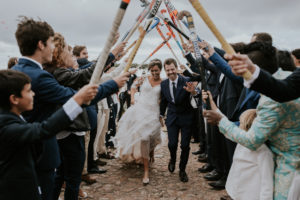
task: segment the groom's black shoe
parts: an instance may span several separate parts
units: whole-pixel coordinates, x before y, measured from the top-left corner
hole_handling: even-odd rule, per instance
[[[168,169],[172,174],[174,172],[175,168],[175,163],[177,163],[170,160],[168,165]]]
[[[184,182],[188,182],[188,177],[185,171],[180,171],[179,173],[180,181]]]

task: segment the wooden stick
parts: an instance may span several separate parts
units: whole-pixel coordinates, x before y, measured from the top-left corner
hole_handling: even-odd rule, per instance
[[[146,30],[144,30],[141,26],[140,29],[140,34],[139,39],[138,39],[134,48],[131,52],[129,56],[129,58],[126,66],[124,70],[124,72],[127,72],[131,66],[132,63],[139,48],[146,34]]]
[[[197,12],[201,17],[206,24],[213,33],[218,40],[221,44],[223,49],[229,54],[234,54],[235,52],[231,45],[227,42],[223,36],[219,31],[203,7],[198,0],[189,0],[192,5]],[[248,80],[251,78],[252,74],[248,71],[243,74],[243,79],[244,77],[247,81]]]
[[[202,59],[202,58],[200,50],[198,43],[198,39],[197,37],[195,28],[193,18],[190,12],[183,10],[178,15],[178,19],[183,19],[184,15],[187,19],[188,23],[188,29],[189,29],[191,33],[190,37],[194,47],[194,50],[196,58],[196,62],[200,72],[201,80],[201,86],[204,91],[206,91],[208,90],[207,85],[207,83],[205,75],[205,71],[206,71],[203,65],[202,63],[201,65]],[[205,105],[207,110],[210,110],[211,108],[210,103],[208,100],[207,103],[203,105]]]
[[[140,34],[139,39],[138,39],[134,48],[130,54],[129,57],[128,62],[124,70],[124,72],[127,72],[131,66],[132,63],[139,48],[145,36],[148,29],[149,29],[152,22],[162,2],[162,0],[156,0],[155,3],[152,8],[150,12],[146,22],[145,29],[144,28],[140,28]]]
[[[118,30],[123,18],[127,7],[130,2],[130,0],[122,0],[118,11],[114,19],[111,30],[109,34],[109,36],[102,51],[100,56],[98,58],[95,69],[92,75],[90,82],[92,84],[96,84],[100,79],[103,73],[103,70],[111,48],[113,46],[113,42],[118,31]]]
[[[147,6],[138,17],[136,20],[136,22],[132,28],[125,34],[125,37],[123,37],[122,41],[128,42],[128,41],[131,37],[135,31],[142,22],[146,17],[149,13],[155,1],[156,0],[152,0],[152,2],[151,3],[147,2],[146,1]]]

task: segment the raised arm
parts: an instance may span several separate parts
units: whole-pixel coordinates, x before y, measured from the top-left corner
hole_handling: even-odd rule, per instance
[[[269,100],[258,106],[257,111],[257,117],[254,121],[251,127],[248,131],[245,131],[236,126],[233,122],[229,121],[226,117],[223,117],[219,123],[219,128],[220,132],[224,134],[227,138],[240,144],[252,150],[255,150],[261,146],[264,142],[268,140],[271,135],[278,130],[278,128],[281,124],[282,119],[285,112],[281,106],[277,103],[273,101]],[[267,98],[266,96],[261,98]],[[262,102],[265,99],[261,99]]]
[[[241,76],[248,69],[252,74],[251,80],[244,80],[244,85],[271,98],[276,101],[280,102],[284,102],[288,101],[293,100],[300,97],[300,68],[298,68],[290,75],[286,79],[280,80],[277,79],[267,72],[264,71],[252,63],[252,62],[247,55],[233,54],[235,55],[225,55],[226,59],[230,60],[229,64],[232,68],[234,74]]]
[[[276,101],[280,102],[284,102],[288,101],[293,100],[300,97],[300,68],[298,68],[290,75],[285,79],[283,80],[279,80],[273,77],[272,75],[265,71],[261,69],[257,78],[251,85],[251,89],[259,92],[271,98]]]

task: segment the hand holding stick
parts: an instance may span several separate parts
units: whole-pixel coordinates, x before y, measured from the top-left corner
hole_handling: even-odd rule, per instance
[[[227,54],[235,54],[235,52],[231,45],[227,42],[223,36],[219,31],[203,7],[198,0],[189,0],[192,5],[210,29],[221,44],[223,49],[225,50]],[[248,71],[246,71],[243,75],[243,77],[247,80],[249,80],[251,78],[252,74]]]
[[[121,4],[113,22],[113,24],[108,38],[106,42],[102,52],[97,61],[96,66],[91,78],[90,83],[95,84],[93,83],[97,83],[100,79],[103,73],[103,69],[104,69],[107,58],[110,50],[113,45],[114,40],[117,33],[118,33],[118,29],[121,23],[125,13],[127,7],[130,2],[130,0],[122,0]]]

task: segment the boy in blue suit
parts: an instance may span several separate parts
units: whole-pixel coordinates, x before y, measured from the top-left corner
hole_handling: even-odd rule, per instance
[[[75,119],[82,111],[81,105],[88,102],[94,98],[98,90],[98,85],[88,85],[84,87],[64,104],[62,108],[57,111],[46,120],[41,123],[27,123],[21,115],[24,111],[28,111],[33,109],[33,99],[34,93],[31,89],[30,78],[23,73],[12,70],[0,70],[0,91],[1,95],[0,102],[0,192],[0,199],[9,199],[13,200],[26,199],[36,200],[41,198],[39,189],[39,185],[35,168],[37,162],[42,152],[35,148],[34,144],[38,142],[52,137],[58,132],[63,130],[70,125],[71,121]]]

